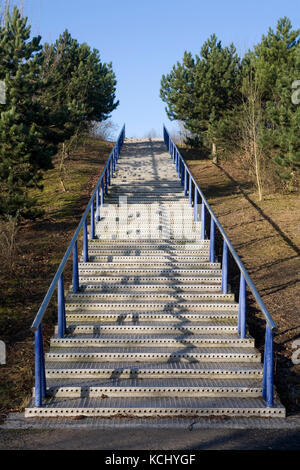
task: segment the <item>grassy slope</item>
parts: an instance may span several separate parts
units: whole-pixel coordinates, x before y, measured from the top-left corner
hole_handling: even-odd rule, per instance
[[[44,175],[44,192],[38,191],[34,194],[37,198],[38,206],[44,211],[44,215],[37,221],[23,223],[18,236],[18,253],[13,272],[9,273],[4,269],[0,267],[0,337],[7,344],[7,366],[0,366],[0,416],[5,414],[9,410],[20,410],[31,394],[31,388],[33,384],[33,337],[30,326],[78,224],[107,158],[112,148],[112,144],[94,139],[86,139],[77,151],[72,154],[71,159],[66,162],[66,171],[65,184],[68,192],[63,192],[60,184],[58,164]],[[44,336],[46,344],[53,333],[53,326],[56,322],[56,298],[48,308],[44,323]],[[67,287],[71,280],[70,262],[65,273]]]
[[[299,259],[300,231],[299,194],[282,195],[278,194],[269,195],[260,203],[253,187],[249,182],[248,175],[240,169],[235,168],[231,162],[225,163],[218,167],[208,160],[193,160],[193,152],[182,149],[188,164],[217,216],[247,269],[262,298],[278,327],[275,337],[276,367],[276,384],[282,400],[289,412],[299,411],[300,397],[300,382],[299,378],[300,366],[292,363],[293,343],[300,336],[299,305],[299,278],[300,264]],[[262,316],[257,310],[250,295],[248,306],[248,321],[250,329],[256,339],[256,346],[263,351],[265,323]],[[238,275],[231,279],[234,291],[238,290]]]

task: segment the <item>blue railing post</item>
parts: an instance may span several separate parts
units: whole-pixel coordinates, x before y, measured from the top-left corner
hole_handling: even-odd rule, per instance
[[[193,203],[193,201],[192,203],[193,195],[193,184],[191,175],[189,175],[189,204],[191,208]]]
[[[229,293],[228,292],[228,246],[225,240],[223,242],[223,246],[222,265],[222,292],[225,294]]]
[[[185,178],[184,165],[182,159],[181,162],[181,185],[184,186],[184,176]]]
[[[44,353],[42,331],[42,327],[41,324],[35,332],[35,407],[42,407],[42,401],[46,396],[46,383],[45,372]]]
[[[213,263],[215,262],[215,224],[212,216],[211,218],[210,237],[210,262]]]
[[[59,279],[58,284],[58,337],[60,338],[64,338],[65,332],[66,323],[65,314],[65,306],[64,285],[64,277],[63,273],[62,273]]]
[[[201,210],[201,239],[205,240],[205,206],[204,201],[202,201]]]
[[[105,195],[109,194],[108,193],[108,173],[107,175],[108,171],[106,167],[105,174],[105,189],[104,187],[105,191]]]
[[[115,147],[113,150],[113,158],[112,156],[113,164],[113,174],[114,174],[116,166],[117,155],[116,154]]]
[[[110,165],[111,171],[111,179],[113,178],[114,170],[114,152],[113,152]]]
[[[102,178],[101,183],[101,207],[103,207],[104,203],[104,178]]]
[[[96,197],[96,221],[99,222],[100,220],[100,187],[99,182],[97,186]]]
[[[272,407],[274,403],[274,359],[273,333],[271,328],[266,323],[265,343],[264,358],[263,381],[263,390],[262,395],[264,399],[266,399],[268,407]]]
[[[79,288],[79,280],[78,261],[78,245],[77,241],[76,241],[73,247],[73,292],[76,293],[78,292]]]
[[[246,338],[246,282],[244,277],[242,273],[241,272],[240,279],[239,303],[238,324],[238,334],[239,332],[242,339]]]
[[[187,173],[187,169],[185,166],[184,171],[184,195],[187,196],[188,192],[188,180]]]
[[[90,239],[93,240],[95,239],[95,219],[94,202],[94,198],[91,205],[90,215],[91,219],[91,228]]]
[[[87,219],[85,219],[83,227],[83,259],[85,263],[88,262],[88,238],[87,223]]]
[[[198,221],[198,190],[195,184],[194,189],[194,220],[195,222]]]
[[[107,171],[107,183],[109,187],[111,184],[111,161],[108,162]]]

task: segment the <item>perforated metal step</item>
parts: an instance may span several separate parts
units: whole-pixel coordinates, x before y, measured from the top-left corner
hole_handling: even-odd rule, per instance
[[[117,324],[112,322],[100,323],[95,323],[90,325],[70,324],[67,328],[67,334],[77,335],[84,334],[105,334],[110,332],[113,333],[131,334],[152,333],[158,334],[175,333],[211,333],[218,334],[229,333],[236,334],[237,330],[235,322],[198,322],[196,321],[192,323],[185,321],[177,322],[179,323],[164,322],[145,322],[142,324],[138,323],[129,325],[123,324]],[[56,325],[55,331],[57,335],[58,328]]]
[[[134,347],[130,346],[122,347],[101,347],[101,350],[92,347],[86,348],[86,352],[83,348],[76,348],[68,347],[62,348],[52,347],[51,352],[46,355],[47,361],[71,361],[92,362],[99,361],[103,362],[108,361],[118,361],[123,360],[136,362],[183,361],[196,362],[200,361],[209,362],[223,361],[221,362],[261,362],[261,355],[253,348],[240,347],[212,348],[200,348],[182,345],[176,348],[154,347]]]
[[[97,397],[101,398],[124,397],[149,397],[153,398],[164,397],[259,397],[262,393],[261,386],[261,382],[253,379],[238,380],[234,379],[194,379],[185,378],[163,378],[141,379],[137,378],[123,379],[96,379],[92,380],[76,379],[63,380],[53,379],[48,380],[47,395],[57,397]]]
[[[226,378],[243,380],[246,379],[262,379],[262,364],[257,362],[250,363],[238,362],[234,363],[226,362],[219,362],[215,363],[209,362],[191,362],[187,361],[175,362],[164,362],[134,363],[125,361],[112,363],[108,362],[96,362],[92,363],[70,362],[66,361],[62,362],[51,361],[46,363],[46,376],[50,378],[93,378],[98,377],[110,379],[131,378],[160,378],[164,377],[169,378],[176,377],[180,379],[185,378]]]
[[[152,311],[141,312],[131,311],[125,312],[91,312],[67,312],[66,315],[68,324],[82,322],[114,322],[121,324],[131,323],[135,325],[145,322],[151,321],[160,322],[173,322],[177,320],[178,322],[187,321],[193,322],[196,321],[204,321],[213,320],[226,321],[230,319],[237,321],[237,312],[206,312],[188,313],[184,311],[174,312],[171,313],[165,312],[156,313]]]
[[[259,398],[185,398],[166,397],[156,398],[119,398],[57,398],[48,399],[46,405],[40,408],[35,408],[33,404],[25,410],[26,417],[39,416],[58,416],[62,417],[79,416],[107,416],[128,417],[132,416],[145,417],[158,416],[162,417],[171,416],[181,417],[220,416],[246,416],[285,417],[285,409],[276,399],[275,406],[271,408],[267,408],[263,399]]]
[[[99,335],[92,334],[80,335],[70,335],[62,339],[54,336],[51,340],[51,346],[58,347],[71,347],[75,346],[79,348],[95,347],[102,348],[109,346],[114,346],[135,347],[140,348],[141,346],[150,347],[158,347],[162,346],[166,348],[181,347],[202,346],[215,348],[216,347],[231,347],[235,346],[248,348],[254,345],[254,339],[249,337],[242,340],[236,333],[220,333],[219,335],[209,334],[202,334],[189,332],[167,333],[162,334],[133,332],[125,335],[119,332],[115,333],[116,332],[100,332]]]

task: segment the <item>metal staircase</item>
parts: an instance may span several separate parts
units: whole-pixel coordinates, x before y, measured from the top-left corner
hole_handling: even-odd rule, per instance
[[[58,273],[49,297],[58,284],[59,323],[44,359],[41,331],[41,319],[45,308],[40,310],[35,326],[36,338],[36,395],[24,412],[27,417],[39,416],[158,417],[252,416],[285,417],[285,410],[271,390],[266,398],[267,376],[272,371],[265,358],[265,379],[261,355],[255,347],[254,340],[248,333],[240,335],[241,306],[224,287],[224,263],[215,262],[211,242],[203,237],[203,218],[205,214],[196,199],[187,196],[193,186],[188,187],[187,174],[169,141],[169,148],[174,166],[162,140],[125,141],[119,162],[120,144],[104,174],[90,203],[92,214],[88,244],[85,238],[81,260],[76,258],[78,233],[73,242],[74,281],[64,300],[62,269]],[[87,238],[87,211],[82,223]]]

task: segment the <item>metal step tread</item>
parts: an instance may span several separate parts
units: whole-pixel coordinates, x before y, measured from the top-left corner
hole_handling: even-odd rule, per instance
[[[80,348],[98,348],[102,349],[108,346],[113,347],[124,347],[137,348],[143,346],[148,347],[163,347],[167,350],[177,345],[181,348],[186,347],[194,347],[192,346],[204,347],[204,346],[213,348],[222,347],[222,348],[235,346],[244,348],[254,346],[254,340],[251,338],[242,339],[232,335],[226,339],[223,334],[216,335],[209,337],[200,336],[195,334],[185,334],[177,335],[177,337],[164,335],[144,335],[116,334],[114,335],[104,334],[97,338],[78,338],[77,334],[72,337],[58,338],[51,338],[51,347],[62,348],[75,347]]]
[[[204,300],[212,300],[227,302],[234,302],[234,294],[225,294],[216,292],[198,293],[173,292],[169,293],[135,292],[119,292],[115,293],[107,292],[79,292],[75,294],[69,291],[66,298],[66,303],[80,302],[83,300],[96,300],[100,299],[105,300],[111,299],[121,303],[122,300],[133,299],[140,300],[142,304],[144,299],[150,299],[154,302],[161,300],[184,299],[199,301]]]
[[[120,255],[112,253],[108,255],[103,255],[99,249],[99,253],[95,250],[89,250],[89,259],[91,263],[94,260],[98,262],[109,263],[118,263],[127,262],[131,263],[144,262],[142,263],[151,261],[150,264],[163,262],[167,264],[171,262],[179,261],[181,265],[183,260],[185,264],[193,263],[191,264],[196,264],[203,261],[203,260],[209,262],[209,253],[202,251],[194,255],[190,256],[186,253],[180,256],[173,254],[156,254],[150,253],[149,256],[128,254],[130,255]]]
[[[196,294],[198,290],[201,290],[201,293],[208,294],[212,291],[221,294],[221,287],[216,284],[208,285],[210,284],[202,285],[192,285],[184,284],[186,285],[176,284],[171,285],[153,284],[126,284],[125,282],[121,284],[107,284],[103,282],[101,285],[97,284],[87,283],[81,283],[79,293],[85,293],[94,292],[98,294],[105,293],[109,293],[113,290],[113,293],[129,294],[132,291],[151,292],[162,291],[167,294],[171,293],[178,294],[183,293],[187,291],[191,291]],[[70,287],[70,293],[72,293],[72,287]]]
[[[212,394],[219,396],[254,396],[259,397],[262,392],[262,381],[255,379],[246,379],[242,380],[232,379],[207,379],[185,378],[176,378],[144,379],[136,378],[122,379],[118,378],[106,379],[80,379],[71,378],[67,379],[47,379],[47,395],[64,396],[79,396],[93,397],[100,396],[104,398],[115,396],[125,396],[134,394],[138,397],[151,395],[164,396],[171,396],[180,394],[187,396],[208,396]]]
[[[155,286],[158,288],[192,288],[203,287],[203,285],[210,285],[205,283],[211,283],[215,286],[221,283],[222,278],[217,276],[212,276],[208,277],[204,276],[194,277],[186,277],[182,278],[178,277],[162,276],[157,277],[155,276],[150,277],[134,276],[127,275],[110,277],[108,276],[97,276],[88,275],[84,276],[81,274],[79,278],[81,288],[101,284],[105,287],[110,288],[117,287],[130,287],[135,286],[140,287],[145,286],[151,288]]]
[[[114,302],[89,301],[82,299],[73,299],[75,300],[66,301],[66,310],[73,311],[88,309],[107,309],[109,313],[113,309],[121,310],[124,309],[128,309],[131,314],[134,309],[142,311],[151,309],[166,312],[171,310],[176,311],[180,310],[185,312],[190,311],[207,311],[211,309],[215,311],[229,311],[233,312],[238,311],[238,305],[229,301],[220,303],[216,301],[210,301],[206,300],[202,302],[184,302],[184,300],[171,302],[170,301],[160,302],[149,301],[149,302],[137,302],[132,301]]]
[[[169,277],[175,276],[178,274],[187,274],[187,278],[194,277],[201,277],[202,274],[207,274],[211,276],[221,276],[222,273],[219,267],[214,267],[205,262],[208,267],[199,267],[199,269],[193,269],[173,268],[167,267],[163,268],[159,267],[151,267],[153,268],[145,267],[134,268],[132,267],[118,267],[118,265],[114,266],[110,262],[108,267],[103,266],[103,263],[79,263],[79,274],[81,275],[85,272],[103,272],[122,273],[122,275],[129,276],[135,273],[151,273],[157,276],[161,276],[165,273],[166,274],[173,274]]]
[[[181,240],[178,239],[174,240],[165,240],[157,241],[146,239],[145,240],[141,239],[138,241],[134,241],[126,239],[116,240],[103,240],[95,239],[89,241],[90,246],[93,247],[111,249],[109,248],[115,249],[117,246],[117,249],[125,248],[136,249],[157,249],[182,250],[197,250],[209,246],[210,242],[209,240],[204,240],[202,239],[197,241],[185,239]]]
[[[197,267],[200,269],[213,269],[220,270],[220,264],[209,263],[208,260],[198,261],[189,261],[185,262],[175,261],[163,261],[163,260],[155,262],[154,260],[145,264],[145,260],[141,260],[141,262],[135,261],[130,262],[130,267],[125,259],[123,263],[120,261],[114,261],[102,262],[95,259],[96,258],[91,255],[89,263],[85,263],[81,260],[79,263],[79,268],[86,268],[84,267],[93,268],[109,269],[118,268],[125,268],[129,272],[135,268],[141,269],[143,271],[150,268],[155,269],[156,271],[160,270],[164,271],[168,270],[174,271],[183,270],[191,267],[191,269],[188,269],[189,272],[198,271]],[[140,267],[142,263],[144,266]]]
[[[108,362],[96,362],[91,365],[84,362],[57,362],[53,361],[46,363],[46,372],[48,376],[66,373],[67,374],[85,374],[89,376],[102,372],[107,374],[111,377],[120,377],[124,376],[135,377],[139,377],[148,374],[155,374],[177,375],[180,377],[185,377],[189,375],[203,376],[211,376],[211,374],[220,375],[240,376],[247,377],[248,375],[262,377],[263,369],[262,364],[257,362],[250,363],[246,362],[237,362],[231,363],[219,361],[215,363],[211,362],[159,362],[132,364],[134,363],[124,361],[111,364]]]
[[[41,408],[35,408],[33,400],[28,406],[25,411],[25,416],[28,417],[41,415],[46,416],[76,416],[80,415],[91,416],[118,416],[118,417],[135,415],[142,416],[165,416],[169,415],[176,416],[230,415],[247,416],[285,416],[285,410],[276,397],[273,408],[267,408],[265,401],[261,398],[253,398],[249,397],[241,398],[237,397],[233,398],[217,397],[209,398],[205,397],[201,398],[185,397],[163,397],[157,398],[145,397],[137,398],[139,397],[101,398],[65,398],[53,397],[44,402]]]
[[[237,332],[229,333],[231,332],[222,333],[217,335],[212,333],[213,334],[194,332],[173,332],[154,333],[140,332],[132,330],[130,334],[124,334],[120,328],[121,331],[115,332],[108,331],[108,332],[102,331],[95,333],[79,334],[75,335],[71,333],[61,339],[56,335],[51,338],[51,344],[75,342],[79,344],[86,344],[90,343],[95,345],[99,343],[106,342],[124,341],[125,343],[136,342],[144,342],[145,346],[149,342],[158,342],[166,345],[171,342],[196,342],[200,343],[202,342],[217,343],[252,344],[254,341],[252,337],[248,336],[244,339],[240,338]]]
[[[76,324],[68,325],[66,333],[78,335],[79,334],[98,334],[108,332],[120,332],[124,333],[129,332],[133,333],[146,332],[144,333],[151,332],[163,333],[172,332],[190,332],[206,333],[227,332],[236,333],[237,330],[236,321],[218,322],[215,321],[211,322],[193,322],[192,324],[189,322],[180,321],[176,323],[165,322],[163,325],[161,322],[157,323],[145,322],[142,325],[138,323],[131,325],[113,322],[105,322],[82,325],[84,324]],[[55,330],[57,334],[58,329],[57,325]]]
[[[88,322],[100,321],[107,322],[114,319],[119,324],[131,323],[135,325],[139,322],[153,320],[161,322],[172,321],[178,320],[178,322],[187,321],[191,321],[191,322],[212,319],[221,321],[231,319],[237,321],[237,311],[233,312],[202,312],[190,313],[184,312],[172,313],[161,312],[159,313],[151,311],[135,312],[137,311],[121,312],[100,312],[96,311],[82,312],[72,312],[66,312],[68,323],[81,322],[83,321]]]
[[[184,377],[162,378],[153,379],[149,378],[120,378],[116,376],[111,378],[96,378],[92,379],[78,378],[61,379],[53,378],[48,379],[47,384],[50,387],[91,387],[126,388],[130,387],[139,388],[166,388],[170,387],[187,388],[195,388],[195,389],[203,387],[208,388],[217,388],[221,387],[234,388],[262,388],[262,381],[258,379],[239,379],[235,377],[231,379],[217,378],[188,378]]]

